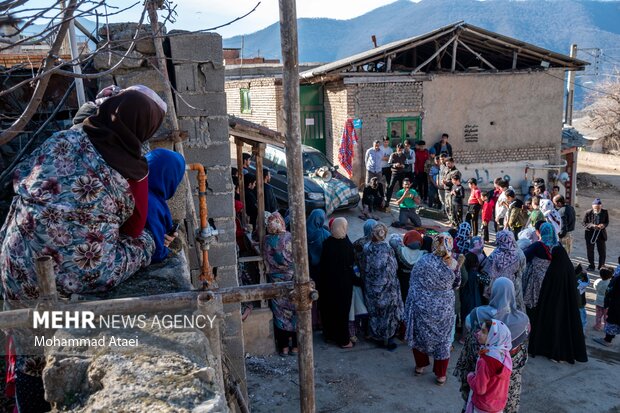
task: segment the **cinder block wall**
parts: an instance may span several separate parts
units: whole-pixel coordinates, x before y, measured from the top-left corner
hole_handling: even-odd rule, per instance
[[[334,164],[338,164],[338,153],[343,130],[350,111],[349,104],[347,97],[347,90],[342,82],[334,82],[325,84],[324,93],[325,93],[324,100],[326,135],[326,157],[333,160]]]
[[[209,253],[210,264],[217,269],[217,282],[220,287],[238,286],[234,212],[233,202],[234,198],[231,174],[231,162],[226,105],[226,96],[224,90],[224,73],[221,35],[213,33],[187,34],[178,35],[174,30],[169,36],[170,50],[178,93],[175,101],[181,130],[189,131],[189,138],[184,144],[186,159],[188,163],[196,162],[205,165],[209,186],[213,190],[207,194],[208,214],[220,232],[217,243],[211,246]],[[224,351],[232,363],[233,372],[238,375],[237,380],[241,383],[245,383],[245,372],[243,338],[239,304],[225,305],[225,322],[223,332]],[[196,178],[192,175],[189,179],[194,183]],[[200,210],[196,201],[196,211]],[[247,393],[245,385],[243,391]]]

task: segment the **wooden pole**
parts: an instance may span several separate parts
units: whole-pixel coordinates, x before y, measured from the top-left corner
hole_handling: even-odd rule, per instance
[[[457,50],[458,44],[455,40],[453,43],[452,53],[451,72],[454,73],[456,69],[457,57]]]
[[[243,169],[243,146],[242,142],[235,138],[236,149],[237,165],[237,169],[240,200],[243,205],[243,209],[241,221],[244,228],[247,223],[247,212],[245,198],[245,191]]]
[[[56,283],[52,257],[48,256],[43,256],[36,259],[35,263],[35,267],[37,275],[37,280],[39,292],[39,299],[48,301],[56,302],[58,298],[57,296]]]
[[[313,413],[315,409],[313,347],[312,336],[311,303],[310,295],[312,288],[309,275],[304,190],[304,178],[302,160],[300,117],[298,50],[298,42],[296,8],[296,0],[279,0],[281,44],[283,63],[283,88],[286,135],[285,144],[288,176],[290,224],[293,240],[293,260],[295,264],[295,280],[298,340],[300,347],[298,363],[299,367],[300,405],[301,413]]]
[[[259,250],[263,252],[263,242],[265,235],[265,230],[266,226],[265,219],[265,200],[263,168],[263,157],[265,144],[259,142],[254,148],[254,152],[256,159],[256,168],[257,190],[258,213],[257,224],[257,231],[259,243]]]
[[[572,125],[573,116],[574,94],[574,88],[575,72],[569,69],[567,77],[567,93],[565,113],[565,118],[564,123],[568,125]],[[576,58],[577,52],[577,45],[572,43],[570,51],[570,58]]]
[[[461,41],[462,40],[458,40],[456,41],[460,44],[471,53],[475,55],[478,59],[485,63],[490,68],[494,70],[497,70],[497,68],[489,62],[489,61],[482,57],[480,53],[478,53],[472,49],[466,44]]]

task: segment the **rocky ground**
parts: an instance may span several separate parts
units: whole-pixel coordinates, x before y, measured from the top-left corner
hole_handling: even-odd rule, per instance
[[[431,373],[414,378],[414,364],[410,349],[401,343],[395,351],[388,352],[362,340],[351,351],[324,344],[320,332],[314,334],[314,346],[317,412],[368,412],[387,411],[410,412],[459,412],[462,406],[457,379],[451,376],[444,387],[435,386]],[[530,359],[524,372],[521,412],[620,412],[620,399],[617,392],[617,384],[620,380],[620,340],[611,348],[602,348],[591,339],[602,334],[591,329],[594,321],[593,288],[587,291],[588,302],[587,309],[589,319],[586,339],[590,359],[588,363],[557,364],[540,357]],[[610,214],[608,253],[608,264],[615,264],[620,254],[620,170],[618,158],[610,165],[579,164],[579,186],[577,207],[578,223],[574,236],[573,261],[587,264],[583,231],[579,223],[594,197],[600,197]],[[266,358],[248,357],[246,361],[251,408],[253,412],[290,412],[299,410],[297,358],[272,356]],[[350,222],[349,236],[354,240],[361,235],[363,221],[358,218],[358,210],[343,214]],[[449,371],[453,369],[462,346],[456,343]],[[397,216],[394,211],[392,217],[381,213],[382,221],[388,223]],[[599,274],[592,272],[590,276],[592,283]],[[426,224],[435,225],[439,222],[424,220]]]

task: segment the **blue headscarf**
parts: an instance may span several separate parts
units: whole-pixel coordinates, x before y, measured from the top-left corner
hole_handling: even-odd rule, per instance
[[[539,232],[540,232],[541,242],[547,246],[547,247],[551,248],[558,244],[558,240],[553,226],[550,223],[546,222],[541,225]]]
[[[308,252],[310,260],[310,264],[315,266],[319,264],[322,251],[323,242],[331,235],[330,231],[325,226],[326,215],[324,210],[320,209],[314,209],[307,219],[306,225],[307,231]]]
[[[373,219],[367,219],[363,225],[364,237],[366,237],[370,240],[372,233],[373,228],[377,225],[377,221]]]
[[[155,263],[163,261],[167,256],[169,252],[168,248],[164,246],[164,235],[173,228],[172,217],[166,201],[173,196],[185,173],[185,162],[182,156],[178,153],[165,149],[158,148],[148,153],[145,157],[147,161],[149,170],[148,181],[149,190],[148,197],[148,212],[146,224],[146,228],[152,233],[155,243],[155,250],[151,262]]]

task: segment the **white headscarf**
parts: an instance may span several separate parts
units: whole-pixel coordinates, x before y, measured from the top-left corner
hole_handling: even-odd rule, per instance
[[[555,208],[552,201],[548,199],[541,199],[540,202],[539,208],[543,214],[547,222],[553,226],[554,230],[558,236],[561,231],[562,221],[561,217],[559,213]]]

